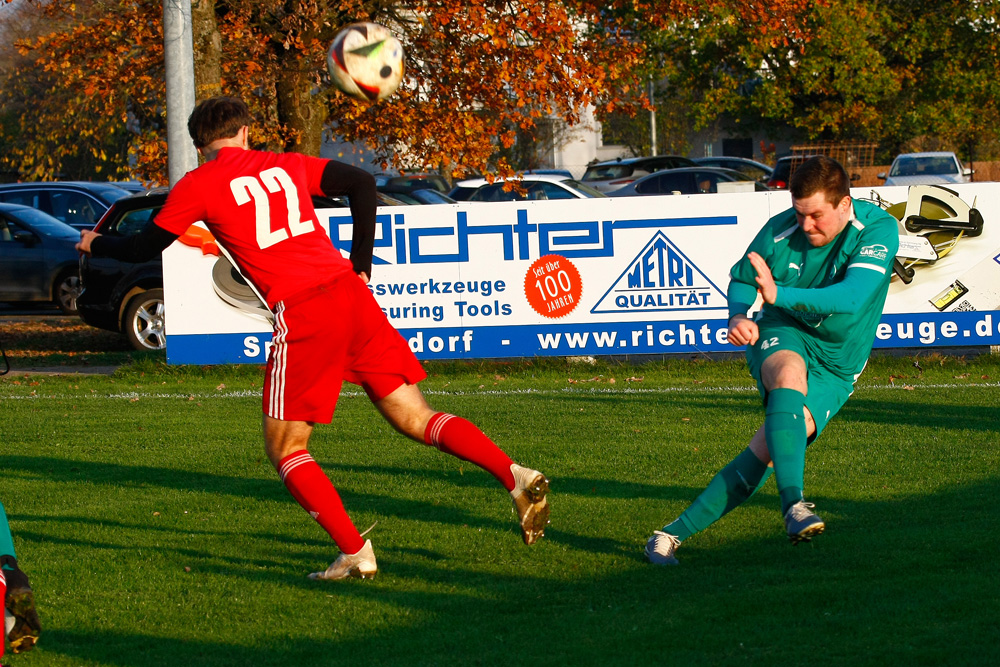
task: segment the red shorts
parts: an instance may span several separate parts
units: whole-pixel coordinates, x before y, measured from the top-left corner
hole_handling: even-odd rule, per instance
[[[313,288],[279,302],[275,308],[275,328],[268,359],[263,395],[263,412],[271,417],[279,420],[327,423],[331,422],[343,380],[362,386],[373,401],[383,398],[405,383],[414,384],[426,378],[426,374],[403,337],[394,329],[362,280],[350,275],[332,283]]]

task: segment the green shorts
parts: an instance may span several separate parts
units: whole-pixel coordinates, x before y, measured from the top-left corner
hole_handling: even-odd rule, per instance
[[[796,353],[806,362],[808,392],[804,403],[815,420],[816,430],[810,442],[820,435],[827,424],[846,402],[854,390],[854,383],[832,373],[818,361],[821,351],[815,341],[809,334],[794,326],[762,320],[759,324],[759,340],[752,346],[747,348],[746,354],[750,372],[757,382],[758,390],[765,404],[767,400],[767,392],[761,380],[761,368],[766,359],[777,351],[788,350]]]

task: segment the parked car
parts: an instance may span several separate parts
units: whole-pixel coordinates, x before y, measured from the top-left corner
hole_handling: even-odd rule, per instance
[[[770,189],[787,189],[791,176],[795,169],[811,156],[785,156],[778,159],[774,168],[766,184]]]
[[[580,181],[599,191],[607,193],[626,186],[638,179],[651,173],[665,169],[696,166],[692,160],[684,157],[672,155],[663,155],[654,157],[620,158],[589,165]]]
[[[77,315],[76,299],[79,292],[79,278],[75,245],[80,236],[79,232],[48,214],[32,207],[16,204],[0,203],[0,302],[54,302],[65,314]]]
[[[382,197],[387,196],[402,204],[452,204],[456,201],[445,194],[451,188],[443,177],[436,174],[408,174],[404,176],[375,176],[375,186]],[[385,201],[379,204],[385,206]]]
[[[486,182],[484,178],[478,177],[461,180],[456,182],[451,190],[446,194],[455,201],[467,201],[474,192]]]
[[[441,176],[434,174],[415,174],[395,177],[376,177],[376,184],[378,192],[405,204],[415,205],[426,204],[454,203],[452,199],[445,194],[450,188],[446,180]]]
[[[406,191],[424,189],[434,189],[446,194],[451,188],[447,180],[438,174],[430,173],[417,173],[397,176],[392,176],[384,174],[375,175],[376,184],[379,189],[386,187],[397,189],[397,191]]]
[[[345,208],[349,207],[349,198],[345,196],[332,197],[320,196],[313,196],[312,200],[315,209],[330,208]],[[377,206],[394,206],[405,205],[409,203],[390,195],[377,191],[376,196]]]
[[[26,205],[43,211],[78,230],[92,228],[114,202],[134,194],[124,187],[114,183],[87,182],[81,181],[54,181],[48,182],[14,183],[0,184],[0,202],[5,202]]]
[[[435,189],[428,188],[408,191],[404,192],[391,188],[378,191],[383,195],[387,195],[399,201],[404,204],[415,205],[446,204],[455,203],[455,200],[443,193]]]
[[[541,168],[539,169],[530,169],[523,172],[526,174],[540,174],[561,176],[567,178],[573,178],[572,174],[568,169],[548,168]]]
[[[740,172],[754,180],[766,183],[769,179],[773,171],[773,168],[765,164],[747,158],[723,156],[714,157],[707,157],[693,158],[693,160],[698,166],[716,167],[729,169]]]
[[[964,167],[954,152],[919,152],[898,155],[894,160],[888,173],[879,173],[877,178],[885,180],[884,185],[921,185],[969,183],[974,170]]]
[[[555,175],[535,174],[526,174],[519,177],[524,191],[519,193],[516,189],[504,190],[508,179],[499,179],[490,184],[485,178],[473,179],[459,182],[449,195],[454,199],[459,199],[455,195],[463,196],[465,200],[483,202],[585,198],[602,197],[607,195],[578,181]],[[473,190],[466,195],[465,190]]]
[[[106,257],[80,256],[79,261],[81,290],[77,303],[81,318],[89,325],[122,333],[135,350],[157,350],[166,348],[166,339],[162,260],[158,254],[154,259],[139,263],[126,262]],[[145,195],[137,195],[121,199],[113,204],[96,225],[95,232],[109,236],[130,236],[140,232],[162,207],[167,197],[165,190]]]
[[[158,350],[166,347],[166,314],[164,305],[162,260],[159,256],[142,263],[131,263],[104,257],[78,257],[74,248],[73,261],[79,264],[79,285],[81,289],[77,302],[80,316],[88,325],[124,334],[133,349],[141,350]],[[98,233],[116,236],[130,236],[139,232],[154,218],[166,201],[167,189],[153,189],[146,194],[128,197],[115,202],[94,228]],[[339,198],[312,197],[315,208],[344,208],[348,204]],[[385,195],[379,194],[378,205],[403,204]],[[74,244],[79,238],[79,232],[74,232]]]
[[[641,178],[629,185],[610,193],[611,197],[645,195],[690,194],[715,193],[728,190],[734,192],[743,190],[752,192],[771,190],[766,185],[754,180],[739,172],[731,170],[711,167],[687,167],[660,171]]]

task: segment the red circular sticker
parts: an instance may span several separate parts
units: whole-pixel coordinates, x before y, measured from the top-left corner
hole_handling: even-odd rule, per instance
[[[542,316],[553,318],[563,317],[573,311],[579,302],[582,292],[582,281],[579,272],[573,263],[564,257],[557,255],[547,255],[540,258],[533,263],[526,274],[524,287],[527,300],[534,310]]]

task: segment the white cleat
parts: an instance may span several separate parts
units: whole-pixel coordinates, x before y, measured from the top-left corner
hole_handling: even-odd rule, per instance
[[[654,531],[654,533],[647,541],[644,552],[650,563],[657,565],[677,565],[678,561],[675,555],[677,549],[680,545],[680,540],[674,535],[661,531]]]
[[[377,563],[373,550],[371,540],[366,540],[364,546],[356,554],[341,554],[325,571],[310,573],[309,578],[315,580],[339,580],[349,578],[360,578],[364,579],[373,578],[377,572]]]
[[[549,522],[549,508],[546,497],[549,491],[549,481],[541,472],[511,463],[511,469],[515,482],[515,487],[510,493],[519,519],[523,540],[526,545],[533,544],[542,537]]]

